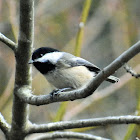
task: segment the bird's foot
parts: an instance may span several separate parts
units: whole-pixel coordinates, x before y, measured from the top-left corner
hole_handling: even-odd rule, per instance
[[[72,89],[73,88],[64,88],[60,89],[54,89],[50,94],[52,99],[57,95],[59,94],[57,93],[68,91]]]

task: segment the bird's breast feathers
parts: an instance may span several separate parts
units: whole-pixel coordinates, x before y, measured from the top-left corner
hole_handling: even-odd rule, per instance
[[[52,72],[47,73],[45,76],[48,81],[49,82],[57,88],[69,88],[67,87],[74,88],[78,88],[89,82],[95,75],[95,73],[93,73],[89,72],[89,71],[86,67],[82,66],[76,66],[78,67],[73,67],[65,69],[56,69],[54,73],[54,71]]]

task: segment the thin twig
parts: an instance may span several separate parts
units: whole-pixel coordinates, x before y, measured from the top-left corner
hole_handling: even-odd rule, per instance
[[[126,65],[124,65],[124,69],[134,77],[136,78],[140,78],[140,74],[136,73],[130,66]]]
[[[28,88],[26,86],[21,88],[16,93],[19,98],[25,102],[34,105],[40,105],[49,104],[54,102],[58,102],[65,101],[74,100],[84,98],[92,94],[107,77],[111,75],[117,70],[124,64],[127,62],[140,52],[140,41],[139,41],[122,54],[115,60],[102,71],[87,85],[86,85],[79,89],[72,91],[67,92],[63,92],[57,93],[52,99],[52,95],[51,94],[47,95],[35,96],[37,95],[32,95],[32,93],[30,89],[26,89]],[[27,90],[24,90],[25,89]]]
[[[105,138],[89,134],[84,133],[70,132],[52,132],[54,133],[44,134],[41,136],[36,137],[34,140],[47,140],[45,139],[49,140],[53,140],[57,138],[62,138],[60,139],[65,138],[74,138],[78,139],[91,140],[111,140],[106,138]]]
[[[81,18],[81,20],[79,24],[79,28],[76,38],[75,53],[76,56],[80,56],[81,52],[81,48],[83,40],[84,32],[84,26],[86,22],[90,8],[92,1],[93,0],[85,0],[82,13]]]
[[[0,129],[2,130],[5,135],[7,135],[10,130],[10,126],[11,127],[6,121],[0,112]]]
[[[5,36],[1,33],[0,34],[0,41],[2,41],[4,43],[14,51],[15,51],[17,47],[16,43],[15,43],[11,40]]]
[[[102,126],[116,124],[140,124],[140,116],[133,116],[129,115],[127,116],[118,116],[108,117],[98,118],[90,119],[80,120],[66,121],[56,122],[45,124],[30,124],[28,130],[27,128],[26,134],[38,133],[47,132],[62,130],[69,129],[78,128],[89,127],[98,126]]]

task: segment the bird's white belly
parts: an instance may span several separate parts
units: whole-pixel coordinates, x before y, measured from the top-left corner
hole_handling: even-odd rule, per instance
[[[74,67],[65,69],[57,69],[55,73],[53,72],[51,72],[46,75],[45,76],[49,83],[50,83],[57,88],[61,89],[62,88],[78,88],[89,82],[95,75],[94,73],[89,72],[87,68],[83,66],[76,66],[78,67]]]

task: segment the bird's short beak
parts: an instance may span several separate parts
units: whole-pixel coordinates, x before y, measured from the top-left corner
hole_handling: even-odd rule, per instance
[[[33,64],[33,62],[35,61],[31,60],[27,63],[29,64]]]

